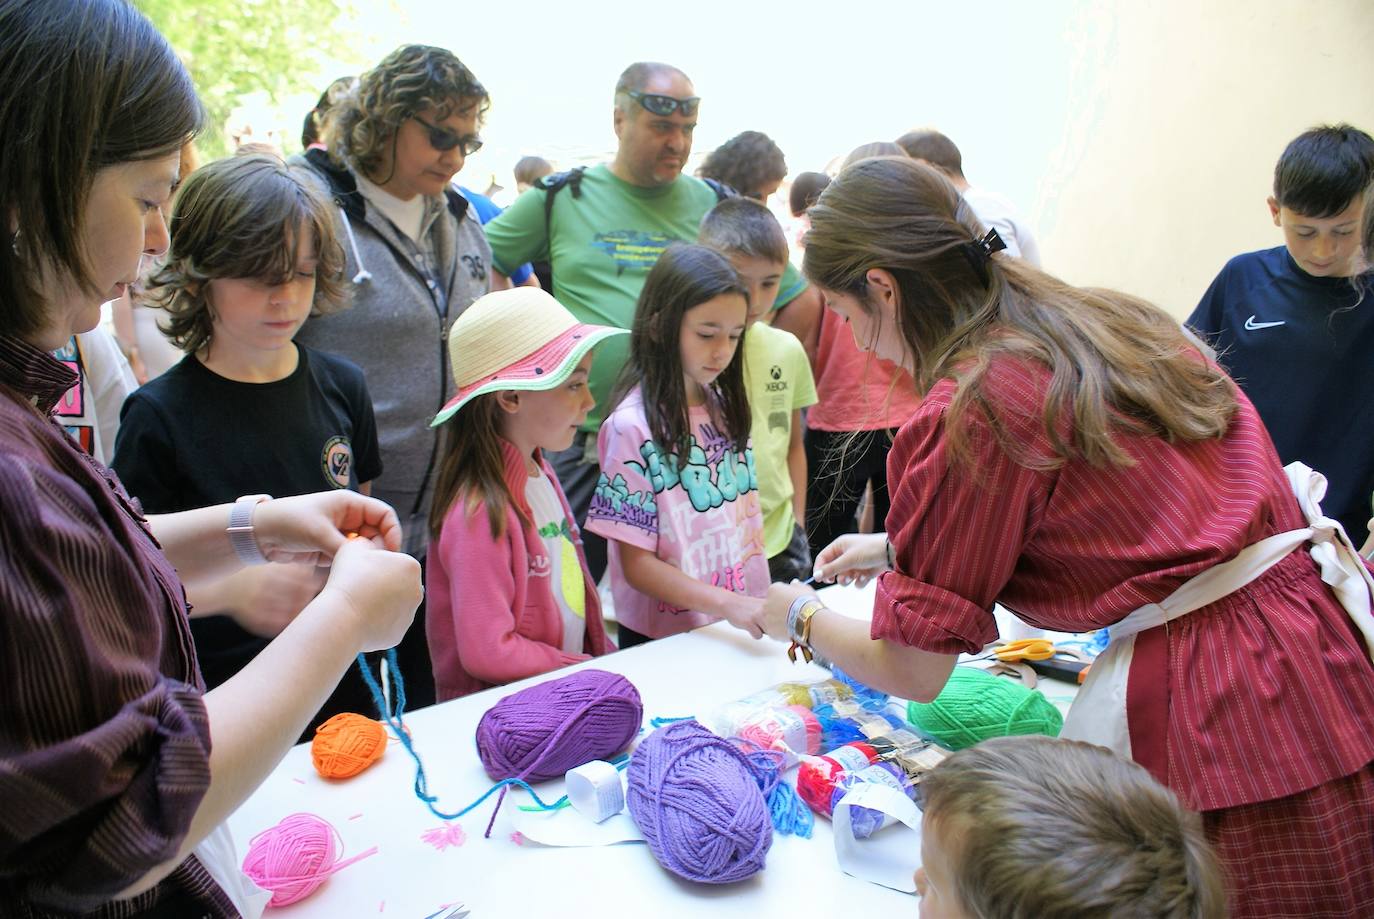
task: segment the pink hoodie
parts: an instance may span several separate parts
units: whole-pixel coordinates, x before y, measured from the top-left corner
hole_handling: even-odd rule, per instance
[[[549,478],[572,525],[572,535],[583,570],[586,600],[584,654],[568,655],[561,650],[563,631],[562,616],[549,578],[528,577],[531,569],[549,565],[544,541],[534,528],[526,525],[513,508],[507,509],[505,535],[494,541],[485,506],[468,515],[461,495],[447,513],[438,540],[430,545],[426,570],[427,634],[439,702],[553,670],[616,650],[606,635],[596,585],[588,572],[580,535],[555,474],[541,456],[539,462]],[[512,444],[501,441],[507,485],[527,515],[530,511],[524,495],[528,476],[524,459]]]

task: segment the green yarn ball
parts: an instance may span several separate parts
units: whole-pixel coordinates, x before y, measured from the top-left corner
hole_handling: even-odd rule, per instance
[[[1040,693],[1007,679],[994,676],[981,669],[960,666],[955,667],[946,685],[934,701],[928,704],[909,702],[907,712],[908,721],[919,731],[937,743],[952,750],[960,750],[992,737],[1029,734],[1058,735],[1064,719],[1058,708]]]

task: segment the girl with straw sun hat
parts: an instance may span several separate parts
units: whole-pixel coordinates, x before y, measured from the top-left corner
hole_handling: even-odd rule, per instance
[[[452,324],[448,344],[457,392],[431,423],[443,429],[440,465],[430,517],[431,545],[426,581],[429,612],[427,631],[439,701],[546,672],[615,650],[605,633],[595,582],[588,573],[579,532],[559,482],[541,454],[566,449],[594,403],[586,381],[595,345],[625,330],[579,323],[560,303],[539,288],[518,288],[482,296]]]

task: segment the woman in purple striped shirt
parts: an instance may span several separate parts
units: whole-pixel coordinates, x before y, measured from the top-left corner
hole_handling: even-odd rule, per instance
[[[140,257],[164,252],[168,238],[162,212],[178,179],[178,152],[204,120],[189,77],[164,39],[124,0],[0,0],[0,233],[0,548],[0,912],[7,916],[235,916],[260,912],[253,889],[244,886],[221,824],[278,762],[359,651],[391,647],[403,634],[421,597],[419,567],[397,552],[401,536],[394,511],[380,502],[346,491],[276,500],[255,498],[180,514],[144,518],[110,471],[80,451],[50,414],[76,378],[48,352],[98,322],[102,302],[117,298],[138,275]],[[240,676],[204,694],[187,623],[182,583],[223,575],[239,565],[264,560],[333,563],[325,590]]]

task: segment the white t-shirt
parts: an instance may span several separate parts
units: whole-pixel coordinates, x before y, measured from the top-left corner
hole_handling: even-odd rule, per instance
[[[419,243],[424,222],[426,207],[426,198],[418,193],[406,202],[375,184],[359,173],[354,172],[359,189],[367,200],[385,215],[398,229],[412,240]]]
[[[969,186],[963,193],[963,197],[983,224],[990,228],[995,228],[1007,246],[1006,253],[1022,258],[1038,267],[1042,266],[1038,244],[1030,227],[1011,203],[1001,196],[974,186]]]
[[[542,473],[527,480],[525,496],[533,516],[533,521],[548,552],[552,592],[561,611],[564,625],[562,651],[568,654],[583,654],[585,627],[585,584],[581,564],[571,538],[570,525],[557,494],[550,480]]]

